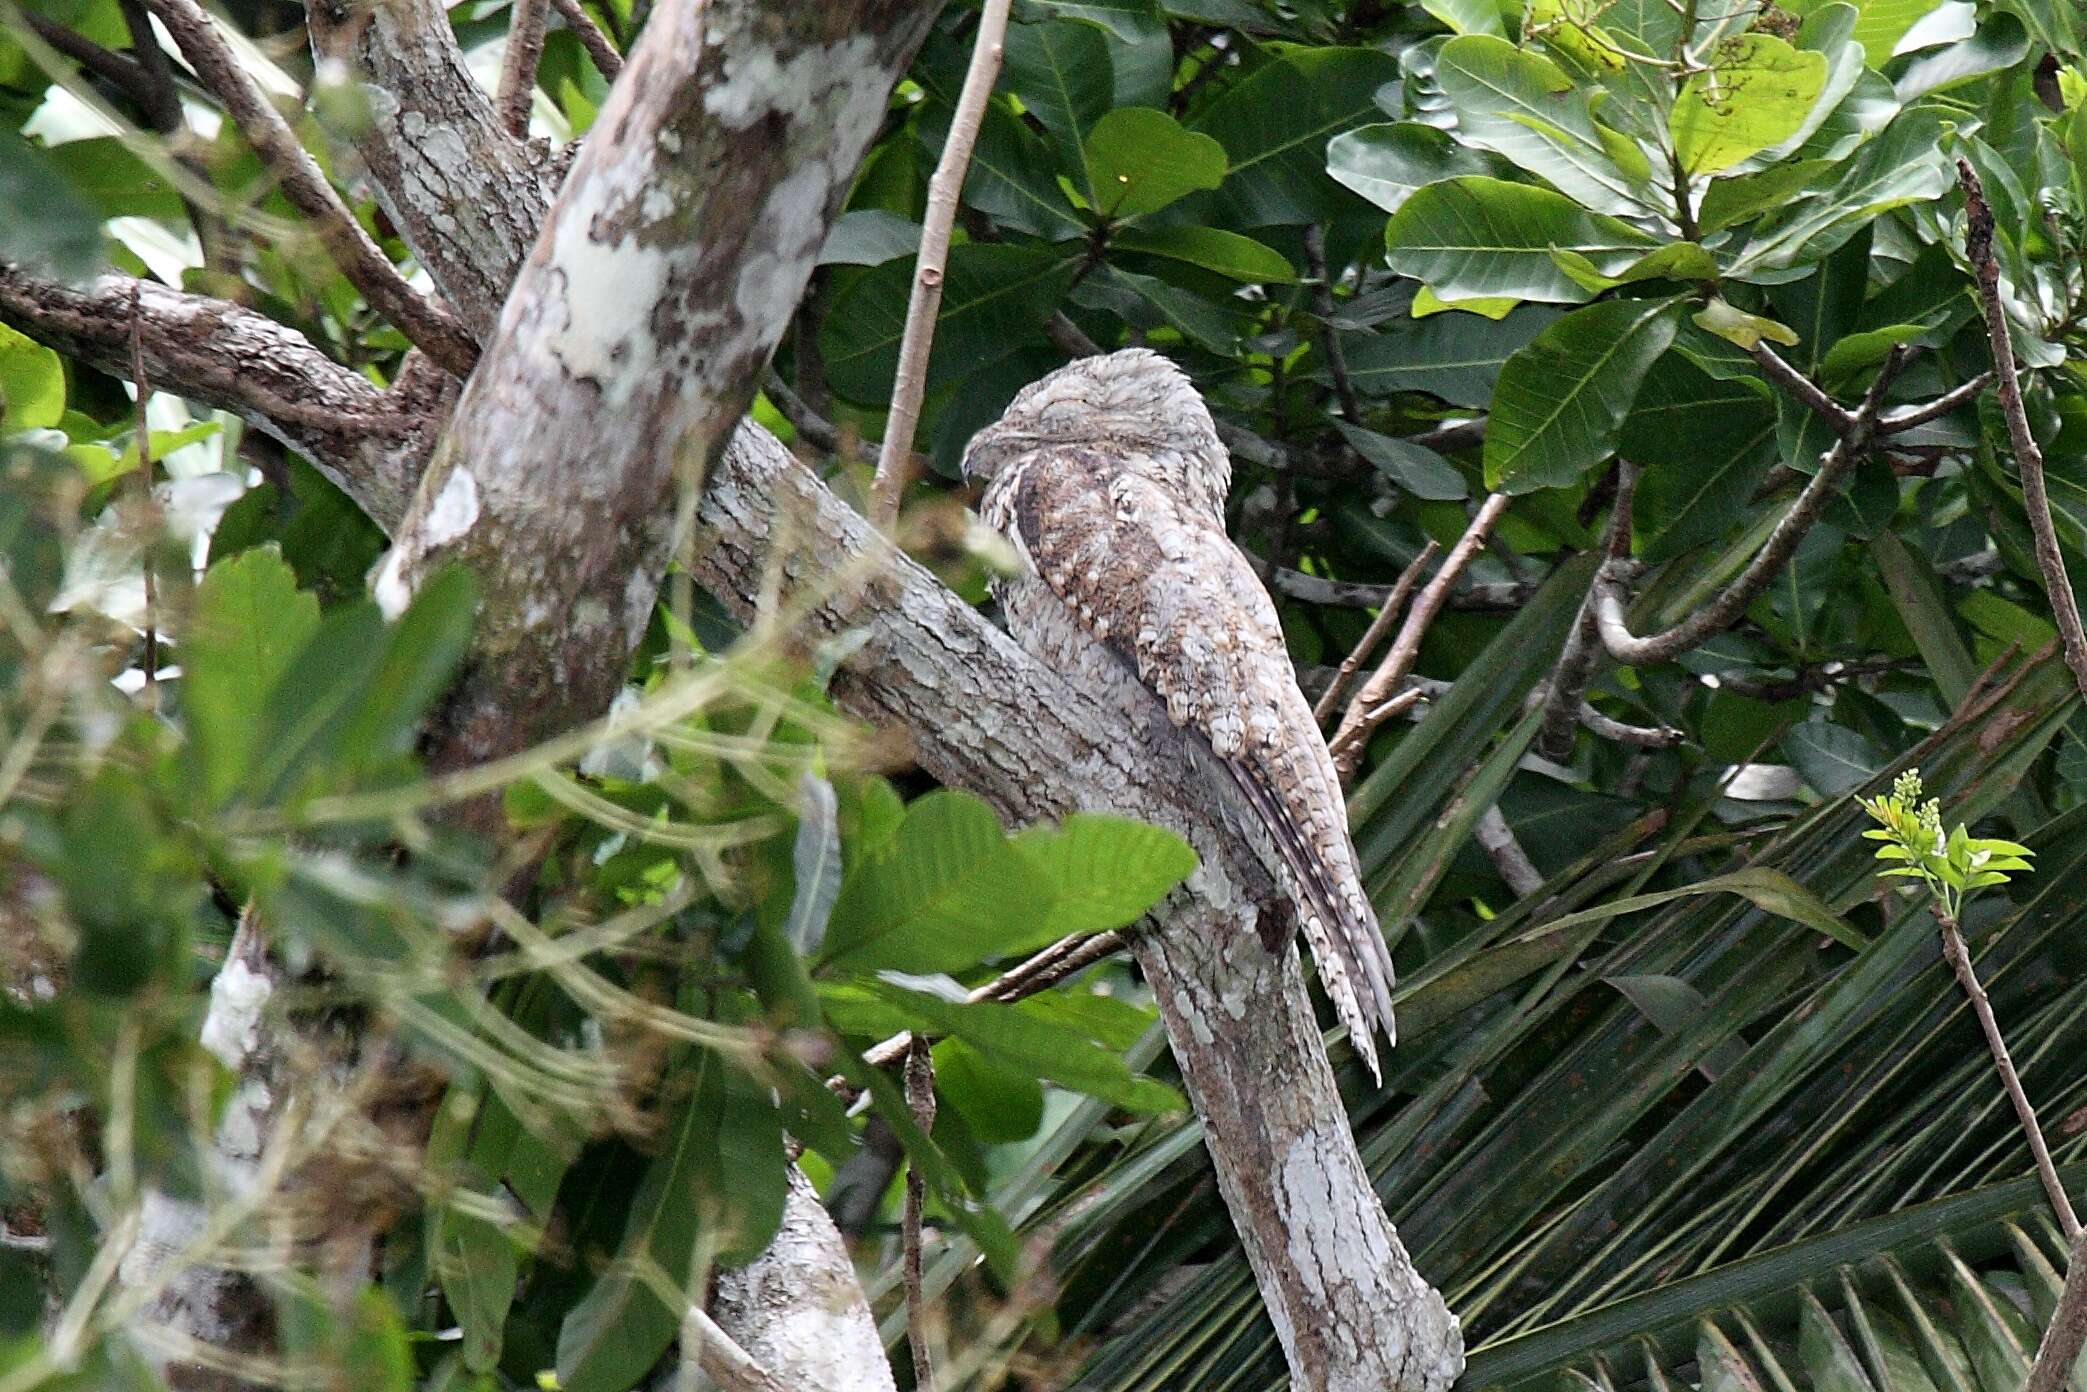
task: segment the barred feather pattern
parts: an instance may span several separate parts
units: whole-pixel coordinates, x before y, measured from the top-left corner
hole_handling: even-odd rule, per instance
[[[981,517],[1012,543],[1022,567],[995,584],[1011,632],[1033,654],[1124,708],[1141,739],[1180,738],[1227,820],[1254,851],[1268,878],[1257,921],[1259,937],[1275,952],[1300,930],[1356,1052],[1379,1075],[1375,1035],[1393,1040],[1392,968],[1386,943],[1361,886],[1337,773],[1289,659],[1273,604],[1252,567],[1225,532],[1223,509],[1230,482],[1229,460],[1200,397],[1179,370],[1154,352],[1133,349],[1073,362],[1024,389],[1000,420],[974,437],[964,458],[967,475],[984,481]]]

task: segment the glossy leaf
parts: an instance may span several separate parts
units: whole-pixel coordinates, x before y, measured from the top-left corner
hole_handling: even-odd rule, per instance
[[[1622,272],[1654,245],[1652,239],[1621,220],[1589,213],[1561,194],[1481,176],[1465,176],[1430,185],[1413,194],[1393,217],[1386,231],[1389,264],[1394,270],[1422,281],[1446,298],[1507,297],[1572,304],[1593,298],[1591,293],[1556,266],[1553,250],[1572,250],[1603,274]]]
[[[1571,484],[1613,452],[1619,432],[1647,372],[1672,342],[1680,310],[1671,301],[1615,301],[1583,308],[1553,323],[1505,363],[1495,392],[1484,449],[1487,485],[1513,492]]]

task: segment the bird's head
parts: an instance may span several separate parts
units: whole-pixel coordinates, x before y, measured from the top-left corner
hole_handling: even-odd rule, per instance
[[[988,486],[1007,464],[1045,446],[1082,446],[1104,450],[1131,467],[1149,467],[1164,474],[1182,473],[1178,481],[1202,491],[1214,490],[1220,506],[1230,478],[1230,463],[1205,405],[1184,374],[1171,361],[1147,349],[1135,348],[1070,362],[1021,390],[997,422],[975,434],[964,453],[963,468],[966,479]]]

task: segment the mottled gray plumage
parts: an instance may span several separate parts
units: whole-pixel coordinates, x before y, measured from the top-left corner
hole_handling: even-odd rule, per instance
[[[1392,1038],[1392,962],[1359,880],[1338,777],[1310,707],[1299,691],[1272,601],[1223,525],[1231,466],[1206,408],[1186,378],[1164,357],[1136,348],[1073,362],[1022,390],[998,422],[977,434],[965,454],[966,473],[986,483],[980,513],[1019,552],[1025,568],[995,585],[1011,631],[1030,652],[1123,708],[1142,740],[1180,739],[1193,765],[1205,772],[1224,815],[1256,851],[1269,882],[1248,888],[1261,901],[1259,935],[1275,951],[1301,928],[1355,1048],[1376,1075],[1375,1031]]]

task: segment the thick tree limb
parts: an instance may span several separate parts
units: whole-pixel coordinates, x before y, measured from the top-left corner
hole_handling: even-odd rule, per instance
[[[802,602],[816,586],[867,557],[890,577],[889,594],[874,601],[827,594],[805,616],[813,639],[859,630],[868,638],[836,680],[836,694],[855,714],[911,731],[920,763],[945,783],[977,790],[1012,823],[1029,823],[1080,808],[1110,810],[1172,827],[1189,838],[1203,861],[1188,893],[1171,900],[1160,922],[1131,941],[1162,1008],[1174,1053],[1209,1133],[1211,1160],[1299,1389],[1330,1392],[1445,1388],[1461,1366],[1461,1339],[1454,1319],[1413,1268],[1368,1185],[1303,991],[1294,947],[1272,957],[1251,937],[1246,890],[1254,873],[1228,831],[1180,798],[1183,771],[1116,730],[1120,716],[1037,663],[925,572],[894,552],[763,431],[742,427],[709,480],[699,512],[694,563],[697,579],[745,618],[759,605],[762,575],[780,575],[782,603]],[[775,552],[782,536],[798,540],[786,555]]]
[[[2063,643],[2065,661],[2083,695],[2087,695],[2087,636],[2054,527],[2041,450],[2028,424],[2005,309],[1999,290],[1999,265],[1993,249],[1994,220],[1979,180],[1969,161],[1959,157],[1958,168],[1967,210],[1967,254],[1975,273],[1995,367],[1995,382],[2023,489],[2025,509],[2034,540],[2034,550]]]
[[[499,124],[491,101],[470,75],[448,19],[438,0],[311,0],[306,17],[316,58],[341,62],[361,80],[371,121],[356,145],[380,204],[475,339],[489,336],[518,270],[535,239],[555,186],[526,145],[511,138]]]
[[[460,377],[469,374],[477,356],[476,344],[448,310],[411,289],[355,218],[266,95],[241,66],[209,16],[195,0],[145,0],[148,7],[167,28],[193,68],[225,106],[228,113],[276,177],[286,198],[313,221],[315,230],[340,269],[377,311],[450,372]]]
[[[381,391],[360,375],[335,362],[288,326],[226,302],[176,291],[154,283],[106,274],[76,289],[40,279],[0,264],[0,320],[73,359],[119,377],[131,377],[130,317],[135,303],[145,372],[155,387],[234,413],[305,456],[387,529],[402,517],[432,446],[449,380],[440,374],[402,375],[391,391]]]
[[[789,322],[826,231],[936,5],[873,0],[818,7],[750,2],[732,5],[683,3],[658,10],[605,104],[507,304],[374,588],[380,604],[396,613],[433,569],[460,562],[478,577],[482,610],[471,663],[434,738],[433,764],[455,768],[522,749],[598,715],[621,685],[628,656],[643,633],[673,544],[673,482],[698,478],[750,403],[760,368]]]

